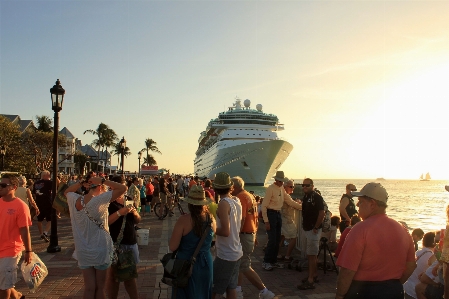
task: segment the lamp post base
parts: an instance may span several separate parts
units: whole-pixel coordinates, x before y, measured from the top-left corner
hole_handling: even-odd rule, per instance
[[[61,251],[61,247],[59,245],[53,246],[49,245],[47,248],[47,252],[50,253],[62,252]]]

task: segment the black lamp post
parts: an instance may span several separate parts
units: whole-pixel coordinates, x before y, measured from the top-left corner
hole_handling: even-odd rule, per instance
[[[4,157],[6,154],[6,149],[5,145],[2,145],[0,148],[1,165],[0,170],[3,171],[4,169]]]
[[[58,162],[58,144],[59,122],[59,111],[61,111],[65,92],[60,83],[59,79],[57,79],[56,84],[50,89],[52,104],[52,109],[54,112],[54,125],[53,148],[53,174],[52,189],[52,193],[53,201],[56,196],[57,192],[57,184]],[[51,233],[49,246],[47,248],[47,252],[50,253],[60,252],[62,248],[58,245],[57,226],[57,221],[56,210],[52,207],[51,220]]]
[[[124,174],[124,154],[126,147],[126,141],[123,136],[120,142],[121,154],[121,164],[122,174]]]
[[[138,176],[140,176],[141,167],[141,163],[142,153],[140,150],[138,153],[138,159],[139,163],[138,168],[139,169]]]

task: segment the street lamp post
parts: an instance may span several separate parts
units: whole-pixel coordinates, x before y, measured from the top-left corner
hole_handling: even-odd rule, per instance
[[[121,164],[122,174],[124,174],[124,154],[126,147],[126,141],[123,136],[120,142],[121,154]]]
[[[0,170],[3,171],[4,169],[4,157],[6,154],[6,149],[5,145],[2,145],[0,148],[1,165]]]
[[[139,170],[138,174],[140,177],[141,167],[141,163],[142,153],[140,150],[138,153],[138,162],[139,160],[138,170]]]
[[[52,109],[54,112],[54,125],[53,148],[53,174],[52,189],[52,193],[53,201],[57,194],[57,184],[58,162],[58,144],[59,122],[59,113],[62,109],[65,92],[60,83],[59,79],[57,79],[56,84],[50,89],[52,104]],[[58,245],[57,226],[57,219],[56,210],[52,207],[51,220],[51,233],[49,246],[47,248],[47,252],[50,253],[60,252],[62,248]]]

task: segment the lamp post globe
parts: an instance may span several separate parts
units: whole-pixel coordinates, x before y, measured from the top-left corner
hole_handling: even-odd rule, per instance
[[[121,167],[122,173],[124,176],[124,155],[126,147],[126,141],[124,137],[122,137],[121,141],[120,139],[121,156]]]
[[[53,148],[53,170],[52,193],[53,201],[57,194],[57,185],[58,163],[58,144],[59,122],[59,113],[62,109],[65,91],[62,87],[59,79],[58,78],[55,84],[50,90],[52,105],[52,109],[54,112],[54,125]],[[62,248],[58,245],[57,226],[57,219],[56,210],[52,207],[51,218],[51,233],[49,246],[47,248],[47,252],[51,253],[60,252]]]

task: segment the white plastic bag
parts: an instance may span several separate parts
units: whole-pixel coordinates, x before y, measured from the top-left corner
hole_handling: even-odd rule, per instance
[[[27,265],[25,261],[21,264],[21,270],[24,280],[33,294],[41,284],[45,278],[48,274],[47,268],[38,256],[38,255],[31,251],[31,263]]]

